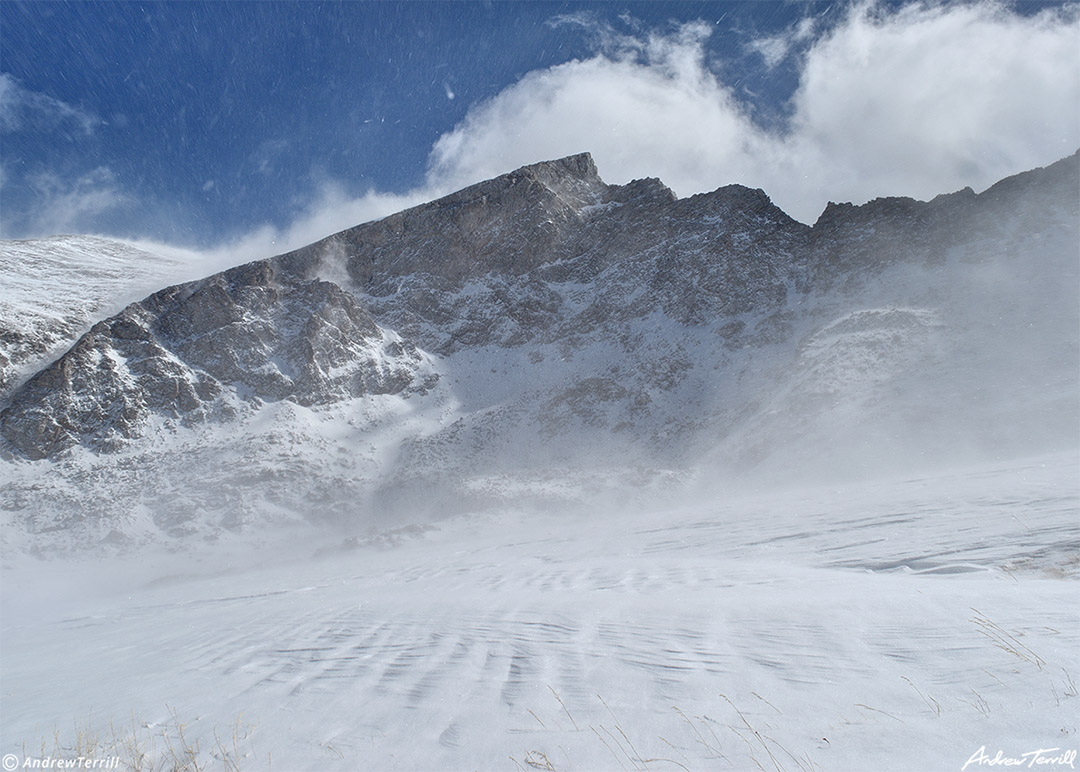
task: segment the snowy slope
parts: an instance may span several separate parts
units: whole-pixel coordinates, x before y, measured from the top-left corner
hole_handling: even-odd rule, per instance
[[[664,770],[669,769],[956,770],[981,749],[1014,757],[1040,749],[1079,747],[1080,626],[1076,616],[1078,455],[1067,453],[934,475],[733,496],[645,513],[616,509],[539,517],[512,512],[445,521],[437,527],[389,530],[370,540],[321,543],[298,531],[286,541],[180,556],[151,552],[136,560],[54,562],[46,573],[33,560],[5,571],[0,751],[18,758],[73,757],[93,745],[99,758],[131,759],[131,736],[155,765],[193,748],[199,769],[223,756],[243,770]]]
[[[198,257],[175,250],[147,249],[113,240],[89,236],[57,236],[49,238],[16,241],[0,240],[0,272],[3,288],[0,292],[0,404],[4,401],[12,387],[68,347],[96,321],[112,314],[128,303],[165,284],[196,275],[200,268]]]

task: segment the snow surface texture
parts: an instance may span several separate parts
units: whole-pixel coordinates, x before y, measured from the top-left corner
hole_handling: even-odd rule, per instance
[[[129,550],[157,541],[228,540],[274,524],[313,522],[352,535],[495,506],[576,507],[651,493],[661,502],[690,482],[873,477],[877,472],[1026,455],[1075,446],[1079,411],[1078,156],[1005,180],[979,195],[969,190],[931,200],[880,199],[861,206],[831,205],[812,229],[785,216],[762,192],[734,186],[679,201],[656,179],[606,186],[586,154],[519,170],[425,205],[346,231],[304,249],[161,291],[94,325],[62,358],[27,379],[0,414],[6,548],[50,552],[95,546]]]
[[[982,747],[1014,758],[1034,750],[1080,747],[1080,631],[1076,615],[1077,529],[1076,453],[926,476],[726,498],[711,504],[640,513],[616,509],[581,516],[505,513],[447,519],[435,527],[391,530],[364,541],[318,547],[308,531],[282,544],[184,556],[150,553],[134,560],[27,563],[9,568],[4,579],[2,751],[19,757],[71,756],[78,737],[138,737],[142,752],[169,759],[165,737],[177,749],[176,720],[204,765],[224,755],[244,770],[668,770],[957,770]]]

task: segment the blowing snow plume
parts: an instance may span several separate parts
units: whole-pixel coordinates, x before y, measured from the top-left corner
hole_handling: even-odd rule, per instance
[[[970,188],[923,203],[907,199],[878,199],[860,207],[829,204],[809,237],[817,272],[793,317],[787,347],[741,425],[721,445],[719,458],[760,464],[755,473],[804,476],[807,480],[846,472],[857,477],[939,465],[1004,459],[1075,446],[1080,412],[1078,401],[1078,216],[1075,155],[1049,168],[1003,180],[978,196]]]
[[[564,507],[613,496],[641,504],[667,496],[689,478],[738,482],[836,479],[1075,448],[1078,416],[1078,156],[1004,180],[979,195],[968,189],[923,202],[889,197],[860,206],[831,204],[811,228],[788,217],[761,191],[734,185],[681,200],[655,178],[612,187],[602,181],[585,153],[521,169],[284,255],[160,291],[93,326],[67,353],[7,395],[0,422],[6,457],[3,505],[17,528],[6,532],[10,542],[64,550],[68,545],[218,538],[275,524],[316,522],[355,532],[494,507]]]

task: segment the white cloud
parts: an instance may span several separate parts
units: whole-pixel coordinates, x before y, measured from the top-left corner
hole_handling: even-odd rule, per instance
[[[760,54],[768,68],[772,69],[788,57],[800,44],[812,38],[817,24],[813,17],[805,17],[788,29],[774,35],[754,39],[748,43],[747,48]]]
[[[280,228],[266,224],[204,252],[203,256],[209,264],[219,269],[286,252],[312,243],[327,236],[358,224],[379,218],[428,201],[440,194],[429,188],[402,195],[387,194],[371,191],[360,197],[349,196],[337,182],[328,181],[323,183],[315,199],[287,228]]]
[[[1063,12],[1048,11],[1030,18],[1019,17],[997,4],[909,6],[889,16],[868,5],[851,14],[846,23],[815,44],[806,56],[792,130],[781,145],[791,169],[801,167],[813,174],[822,193],[815,197],[812,190],[794,192],[792,198],[804,216],[817,206],[822,195],[860,200],[887,193],[925,197],[967,185],[981,188],[1008,174],[1056,160],[1076,150],[1080,143],[1080,19],[1076,6]]]
[[[805,48],[790,127],[772,134],[752,122],[727,85],[705,66],[702,26],[692,24],[673,35],[647,37],[635,48],[620,38],[608,53],[531,73],[487,102],[474,107],[461,124],[438,140],[431,154],[431,180],[441,188],[473,182],[530,162],[591,149],[601,173],[609,182],[624,182],[634,177],[658,176],[683,196],[735,182],[763,188],[793,216],[812,223],[829,199],[863,201],[883,194],[928,197],[968,185],[980,189],[1009,174],[1053,161],[1080,147],[1080,15],[1075,7],[1022,17],[995,3],[909,6],[892,13],[870,3],[852,7],[844,21]],[[804,22],[788,32],[783,51],[812,34],[813,22]]]
[[[485,178],[522,164],[588,150],[592,151],[603,174],[621,182],[635,176],[659,176],[678,189],[705,164],[717,170],[761,153],[761,137],[728,89],[703,73],[700,45],[673,46],[655,65],[598,57],[532,73],[488,102],[472,109],[460,125],[439,139],[432,150],[430,181],[444,187]]]
[[[43,93],[32,91],[23,87],[16,78],[7,73],[0,73],[0,130],[7,131],[47,128],[52,129],[69,126],[75,127],[85,134],[91,134],[103,121],[97,116],[81,108],[74,106]]]
[[[112,171],[105,167],[99,167],[73,180],[50,173],[37,174],[29,180],[37,195],[32,219],[25,229],[30,232],[48,234],[85,232],[88,223],[101,214],[130,202],[130,198],[120,188]]]

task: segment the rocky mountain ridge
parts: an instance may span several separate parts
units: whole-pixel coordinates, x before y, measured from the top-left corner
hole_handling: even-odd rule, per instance
[[[0,294],[0,406],[21,380],[55,359],[95,322],[114,313],[127,304],[166,284],[188,276],[199,276],[198,267],[186,265],[182,256],[152,251],[129,244],[91,236],[54,236],[35,240],[0,241],[0,273],[3,277],[3,290]]]
[[[866,461],[996,447],[1022,453],[1067,440],[1076,418],[1077,259],[1080,174],[1077,155],[1001,182],[979,195],[968,189],[927,202],[882,198],[861,206],[831,204],[812,227],[795,222],[761,192],[736,185],[680,200],[656,179],[607,186],[586,154],[527,167],[292,252],[159,292],[94,325],[68,352],[17,389],[0,415],[10,481],[0,487],[0,505],[29,532],[94,525],[95,533],[218,532],[277,517],[358,522],[371,514],[453,511],[535,494],[573,497],[581,485],[626,491],[701,471],[721,476],[754,470],[843,468]],[[91,481],[91,501],[75,501],[65,490]],[[41,485],[41,464],[67,483]]]

